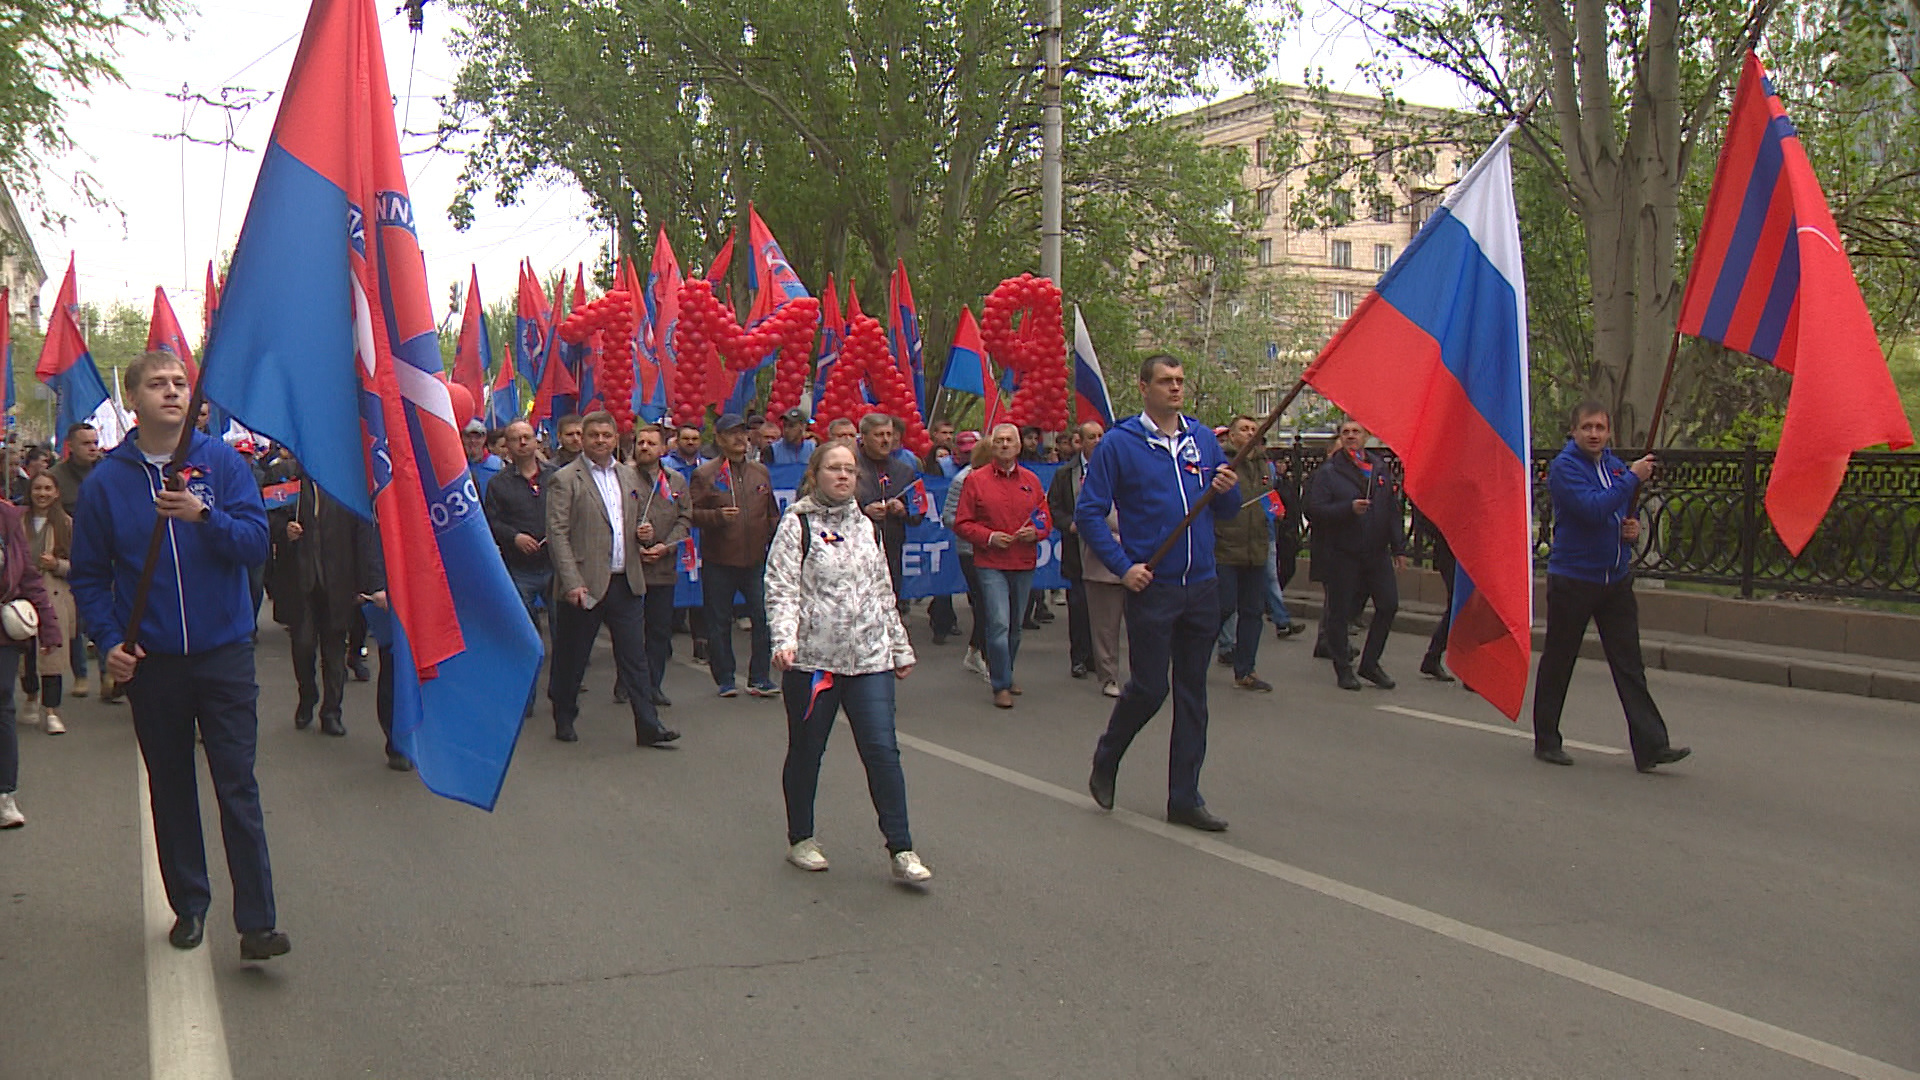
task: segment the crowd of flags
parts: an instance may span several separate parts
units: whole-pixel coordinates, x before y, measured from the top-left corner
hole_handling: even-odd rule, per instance
[[[380,520],[392,610],[379,618],[403,670],[395,691],[395,740],[434,792],[490,809],[498,799],[540,653],[538,639],[494,549],[462,453],[400,159],[373,0],[314,0],[228,277],[207,273],[201,369],[163,289],[156,289],[148,347],[179,355],[215,407],[296,453],[310,478],[352,511]],[[1508,717],[1517,717],[1527,680],[1533,612],[1527,304],[1507,129],[1479,159],[1308,369],[1303,378],[1393,448],[1403,463],[1405,492],[1447,539],[1458,561],[1448,664]],[[1824,194],[1758,58],[1747,57],[1680,314],[1680,330],[1766,360],[1795,376],[1766,504],[1778,534],[1798,554],[1825,513],[1853,450],[1914,442]],[[521,263],[511,341],[497,351],[489,336],[476,268],[465,293],[452,382],[465,389],[490,427],[597,408],[595,342],[561,342],[557,324],[585,300],[584,266],[548,293],[529,263]],[[680,263],[661,229],[644,281],[629,259],[615,273],[636,301],[634,413],[659,420],[675,402]],[[35,374],[56,393],[55,439],[110,400],[81,328],[72,260],[51,310]],[[980,398],[988,427],[1008,406],[971,309],[960,311],[940,388]],[[749,326],[806,291],[760,216],[749,208]],[[886,317],[890,347],[926,418],[930,413],[920,321],[904,260],[890,277]],[[1077,418],[1112,426],[1116,409],[1083,316],[1075,306],[1070,363]],[[816,347],[816,387],[828,380],[860,300],[829,277]],[[707,372],[705,408],[738,408],[754,388],[754,372]],[[8,410],[14,406],[12,339],[0,325]],[[731,234],[705,272],[722,279],[734,256]],[[1272,492],[1255,501],[1276,521],[1287,509]],[[917,481],[906,497],[928,513],[926,487]],[[734,479],[723,465],[716,487],[728,492]]]

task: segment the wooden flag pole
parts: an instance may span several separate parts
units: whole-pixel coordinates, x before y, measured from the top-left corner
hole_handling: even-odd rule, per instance
[[[1228,465],[1229,469],[1237,473],[1253,450],[1307,385],[1303,375],[1276,405]],[[1190,509],[1183,519],[1151,555],[1145,564],[1151,571],[1168,554],[1176,542],[1214,498],[1215,491],[1210,481],[1198,500]]]

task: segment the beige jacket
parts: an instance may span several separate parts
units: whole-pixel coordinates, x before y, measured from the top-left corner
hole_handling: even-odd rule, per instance
[[[599,490],[590,471],[591,463],[584,453],[554,474],[547,502],[547,541],[556,574],[556,593],[563,600],[571,590],[584,586],[595,603],[604,598],[611,580],[613,529]],[[634,467],[614,461],[620,482],[623,520],[620,524],[625,543],[625,575],[632,593],[642,596],[646,588],[637,532],[642,501],[641,482]]]

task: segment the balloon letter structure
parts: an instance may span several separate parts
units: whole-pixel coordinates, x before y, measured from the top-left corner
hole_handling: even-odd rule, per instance
[[[1005,419],[1019,426],[1036,426],[1048,431],[1063,431],[1067,424],[1067,373],[1061,290],[1049,279],[1026,274],[1002,281],[987,298],[981,328],[982,340],[995,360],[1016,373],[1019,384]],[[1016,315],[1021,316],[1018,327],[1013,322]]]
[[[787,300],[750,331],[739,326],[731,309],[719,302],[709,281],[692,277],[683,284],[679,296],[679,318],[674,413],[677,424],[699,426],[713,389],[705,384],[715,350],[728,370],[747,373],[777,349],[778,354],[768,407],[768,416],[777,416],[798,404],[808,378],[814,334],[821,314],[818,298],[800,297]]]
[[[623,434],[633,429],[632,395],[634,384],[633,352],[634,312],[632,294],[618,289],[572,311],[559,327],[560,338],[573,345],[585,344],[597,333],[602,340],[597,386],[607,411],[615,417],[619,431]]]
[[[909,377],[896,362],[888,346],[885,330],[875,318],[861,313],[849,323],[845,344],[815,407],[815,421],[822,437],[832,421],[843,418],[854,421],[869,412],[882,412],[901,419],[907,425],[901,443],[920,457],[931,450],[932,442],[920,418]],[[859,389],[863,376],[881,400],[876,404],[868,403]]]

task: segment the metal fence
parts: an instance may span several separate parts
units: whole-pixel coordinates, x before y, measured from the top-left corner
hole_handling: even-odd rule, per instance
[[[1774,455],[1750,445],[1745,450],[1666,450],[1641,502],[1642,537],[1637,546],[1636,573],[1642,577],[1733,587],[1744,597],[1777,593],[1920,602],[1920,453],[1856,453],[1826,518],[1800,556],[1790,556],[1771,526],[1764,503]],[[1548,470],[1558,449],[1533,452],[1537,568],[1544,572],[1552,531]],[[1328,447],[1295,441],[1277,451],[1302,483],[1324,461]],[[1431,526],[1410,507],[1410,551],[1416,563],[1429,566],[1433,547]],[[1400,466],[1390,451],[1381,450],[1397,474]]]

